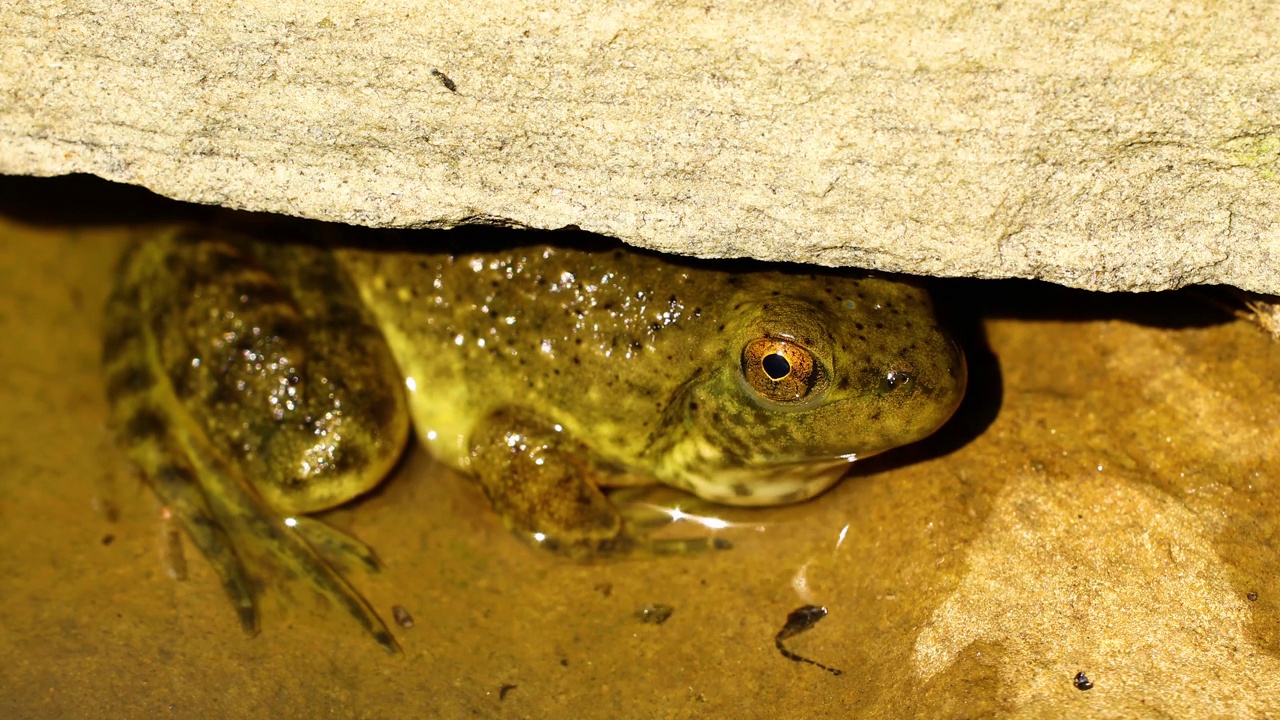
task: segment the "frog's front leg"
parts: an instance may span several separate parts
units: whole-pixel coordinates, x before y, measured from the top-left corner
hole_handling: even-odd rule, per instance
[[[580,561],[640,553],[668,555],[728,547],[727,543],[712,538],[660,539],[645,537],[641,522],[632,522],[629,512],[619,510],[599,488],[604,480],[618,471],[597,458],[584,444],[574,439],[557,426],[533,414],[513,408],[501,408],[487,415],[472,432],[471,468],[491,504],[510,529],[536,545]]]

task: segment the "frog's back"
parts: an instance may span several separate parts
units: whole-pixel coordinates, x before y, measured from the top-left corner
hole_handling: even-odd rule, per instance
[[[728,272],[692,267],[642,251],[537,245],[471,253],[345,251],[343,259],[384,330],[406,376],[419,434],[438,458],[465,467],[467,435],[476,421],[500,405],[533,411],[583,437],[593,438],[593,447],[607,459],[635,458],[662,421],[668,399],[722,348],[713,339],[734,281]]]

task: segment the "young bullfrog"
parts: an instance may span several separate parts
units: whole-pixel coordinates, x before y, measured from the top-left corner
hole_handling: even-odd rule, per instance
[[[920,439],[943,424],[961,401],[966,373],[961,351],[937,326],[927,293],[905,282],[809,268],[697,261],[631,249],[536,245],[453,252],[399,252],[254,242],[213,228],[172,227],[137,242],[123,259],[108,311],[104,352],[107,392],[119,438],[156,492],[216,569],[247,630],[256,631],[255,589],[243,569],[264,554],[338,602],[389,650],[397,646],[382,621],[335,568],[377,563],[361,543],[305,515],[346,502],[377,485],[400,457],[412,426],[434,457],[474,476],[508,526],[547,547],[577,558],[670,548],[641,534],[598,488],[664,483],[721,504],[765,505],[803,501],[832,486],[852,461]]]

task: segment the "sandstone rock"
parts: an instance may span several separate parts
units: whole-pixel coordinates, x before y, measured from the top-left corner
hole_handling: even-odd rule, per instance
[[[926,274],[1035,277],[1086,289],[1147,290],[1214,282],[1280,294],[1280,55],[1276,51],[1280,4],[1229,0],[1209,6],[1180,2],[866,2],[530,3],[309,2],[252,0],[227,6],[148,2],[14,0],[0,8],[0,172],[20,174],[92,173],[181,199],[373,226],[443,227],[476,221],[545,228],[574,225],[648,247],[698,255],[745,255]]]

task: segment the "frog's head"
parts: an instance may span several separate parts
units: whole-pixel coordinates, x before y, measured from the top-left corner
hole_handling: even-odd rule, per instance
[[[960,404],[966,381],[966,367],[960,348],[938,328],[927,293],[911,285],[880,279],[841,280],[838,289],[793,296],[772,294],[743,300],[726,318],[723,339],[701,373],[682,392],[683,420],[663,463],[670,480],[709,500],[738,505],[764,505],[800,501],[820,493],[836,482],[851,462],[923,438],[941,426]]]

